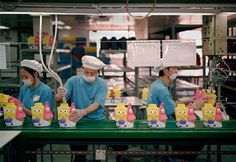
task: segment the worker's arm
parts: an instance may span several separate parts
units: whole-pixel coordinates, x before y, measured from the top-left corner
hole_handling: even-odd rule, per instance
[[[23,109],[25,113],[27,116],[32,117],[32,115],[31,110],[27,109],[28,108],[23,107]]]

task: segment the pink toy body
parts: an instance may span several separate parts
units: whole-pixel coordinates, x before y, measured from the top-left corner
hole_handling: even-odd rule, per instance
[[[164,105],[165,104],[161,103],[160,108],[159,112],[160,110],[159,117],[159,121],[165,122],[167,120],[167,116],[165,112]]]

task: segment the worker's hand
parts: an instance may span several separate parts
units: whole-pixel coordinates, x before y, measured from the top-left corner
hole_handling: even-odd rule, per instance
[[[70,120],[76,122],[81,119],[88,114],[85,112],[85,110],[76,109],[72,111],[70,115]]]
[[[65,87],[62,87],[60,86],[57,91],[58,95],[61,97],[65,97],[66,96],[67,90]]]
[[[207,96],[203,96],[205,97],[202,97],[198,99],[193,102],[193,108],[194,110],[198,110],[203,107],[205,103],[207,103],[210,98]]]

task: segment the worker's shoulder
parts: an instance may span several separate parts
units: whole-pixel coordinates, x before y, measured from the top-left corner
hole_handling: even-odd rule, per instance
[[[160,90],[166,90],[167,88],[161,80],[158,79],[154,81],[151,85],[151,89]]]
[[[40,82],[39,89],[46,91],[52,91],[52,89],[46,84],[42,82]]]
[[[97,77],[97,81],[101,83],[106,84],[106,80],[100,77]]]
[[[82,79],[82,75],[76,75],[71,77],[66,81],[69,82],[80,81]]]

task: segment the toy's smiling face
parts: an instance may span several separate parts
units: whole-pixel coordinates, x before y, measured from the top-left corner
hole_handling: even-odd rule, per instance
[[[204,119],[205,120],[215,120],[215,109],[213,108],[207,108],[203,110],[204,112],[203,111]]]
[[[115,120],[117,121],[121,120],[126,121],[127,119],[127,109],[124,104],[118,104],[116,108],[115,109]]]
[[[70,108],[68,107],[58,107],[58,119],[61,120],[59,119],[69,120],[69,116]]]
[[[31,109],[32,115],[32,119],[37,119],[35,118],[44,119],[44,110],[40,107],[32,107]]]
[[[188,109],[184,104],[181,104],[177,105],[177,106],[175,110],[175,114],[177,122],[178,121],[183,120],[187,120],[188,118]]]
[[[16,113],[16,106],[12,104],[7,104],[7,106],[5,107],[3,107],[4,115],[4,119],[10,118],[15,119]]]
[[[159,108],[155,107],[149,107],[145,110],[147,110],[147,120],[150,121],[154,120],[158,120],[159,116]]]

